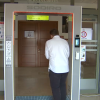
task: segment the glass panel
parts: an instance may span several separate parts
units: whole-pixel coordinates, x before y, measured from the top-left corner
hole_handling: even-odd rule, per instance
[[[82,6],[84,8],[93,8],[97,9],[97,0],[75,0],[75,5],[78,6]]]
[[[96,71],[98,66],[97,65],[97,17],[95,16],[93,16],[89,18],[90,17],[87,17],[91,15],[88,15],[84,17],[84,16],[83,14],[82,28],[85,29],[85,28],[90,29],[91,27],[92,31],[92,36],[91,40],[85,39],[86,40],[81,40],[81,45],[85,45],[86,47],[86,61],[82,61],[81,64],[81,85],[80,83],[81,89],[81,94],[86,94],[97,93],[97,80]],[[88,30],[87,35],[90,34],[90,30],[89,32]]]
[[[97,52],[91,51],[87,51],[86,54],[86,61],[85,62],[81,62],[81,79],[91,79],[96,78],[96,64]]]

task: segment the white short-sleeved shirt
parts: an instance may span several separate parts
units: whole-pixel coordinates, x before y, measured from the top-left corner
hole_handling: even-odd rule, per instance
[[[69,46],[67,41],[59,37],[61,36],[57,35],[55,36],[51,39],[46,42],[45,47],[45,55],[48,60],[49,58],[49,69],[55,73],[64,73],[69,72],[69,61],[68,60],[70,52],[69,51]]]

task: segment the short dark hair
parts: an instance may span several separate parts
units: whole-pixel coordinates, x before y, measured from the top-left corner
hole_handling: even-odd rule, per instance
[[[57,29],[53,29],[50,31],[50,35],[56,36],[54,35],[59,35],[59,31]]]

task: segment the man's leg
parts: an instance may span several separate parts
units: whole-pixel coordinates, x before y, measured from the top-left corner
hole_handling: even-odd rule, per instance
[[[61,100],[66,100],[66,80],[68,73],[64,73],[61,75],[60,86],[61,96]]]
[[[54,100],[61,100],[60,86],[60,82],[61,74],[57,74],[52,72],[51,70],[49,73],[51,87],[52,88],[52,92]]]

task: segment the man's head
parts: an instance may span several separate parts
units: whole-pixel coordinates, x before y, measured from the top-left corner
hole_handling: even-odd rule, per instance
[[[59,35],[59,31],[56,29],[52,29],[50,32],[51,38],[52,38],[57,35]]]

